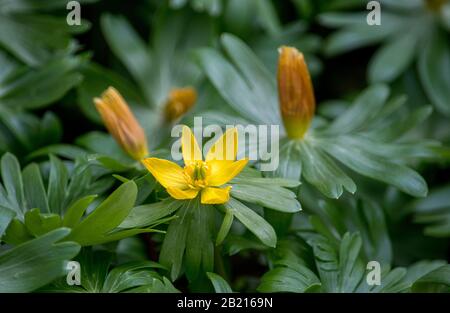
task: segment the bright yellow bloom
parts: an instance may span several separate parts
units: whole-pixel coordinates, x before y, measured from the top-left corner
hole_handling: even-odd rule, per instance
[[[195,198],[201,192],[201,203],[206,204],[219,204],[226,203],[229,199],[231,186],[220,188],[223,185],[227,183],[240,173],[249,161],[246,159],[235,161],[237,152],[238,142],[237,129],[235,128],[229,130],[220,138],[216,141],[207,154],[205,160],[202,159],[202,153],[193,134],[189,128],[184,126],[182,133],[182,153],[185,165],[183,168],[173,162],[156,158],[148,158],[141,161],[155,178],[167,191],[173,198],[181,200]]]
[[[288,136],[293,139],[301,139],[308,130],[315,111],[315,101],[313,87],[307,66],[305,62],[303,54],[296,49],[291,47],[281,47],[278,66],[278,89],[280,106],[283,122]]]
[[[172,89],[170,93],[167,101],[164,108],[164,117],[166,121],[171,122],[175,121],[182,116],[189,110],[193,107],[197,99],[197,94],[194,88],[190,87],[186,87],[184,88],[178,88]]]
[[[95,98],[94,102],[98,111],[100,114],[107,129],[123,149],[133,158],[138,161],[143,159],[148,155],[147,140],[143,129],[138,122],[125,101],[118,91],[114,87],[110,87],[102,94],[101,98]]]

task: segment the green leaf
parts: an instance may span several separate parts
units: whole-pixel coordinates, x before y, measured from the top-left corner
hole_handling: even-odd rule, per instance
[[[50,113],[45,113],[43,118],[41,119],[36,116],[29,113],[8,108],[0,105],[0,123],[1,127],[0,136],[2,141],[0,144],[0,150],[7,150],[21,156],[37,149],[45,145],[52,144],[55,142],[60,140],[61,132],[59,121],[56,117]]]
[[[363,150],[360,145],[351,144],[349,141],[341,142],[341,136],[339,139],[327,140],[320,145],[327,153],[340,161],[346,166],[362,175],[393,185],[408,194],[418,197],[425,197],[428,191],[427,185],[423,178],[415,171],[405,166],[393,162],[371,152]]]
[[[57,100],[63,96],[72,88],[82,81],[82,76],[78,73],[74,72],[75,67],[79,66],[80,61],[77,59],[64,58],[53,61],[38,69],[29,69],[24,73],[13,80],[11,79],[0,88],[0,105],[8,106],[16,109],[20,108],[33,109],[39,108],[49,104]]]
[[[144,261],[142,262],[133,262],[121,265],[111,270],[108,274],[103,285],[102,292],[106,293],[117,292],[122,292],[134,288],[153,284],[155,280],[160,280],[160,275],[150,269],[155,268],[162,268],[161,264],[149,261]]]
[[[314,186],[326,196],[328,197],[338,199],[342,194],[344,188],[351,193],[356,192],[356,186],[352,179],[329,157],[306,141],[299,143],[299,152],[304,170],[302,175],[308,182]]]
[[[154,203],[141,205],[133,208],[130,213],[126,218],[119,226],[121,228],[131,228],[148,226],[157,222],[161,219],[177,211],[183,204],[183,202],[170,198],[168,198],[162,201]]]
[[[47,196],[49,205],[51,212],[59,214],[63,214],[63,206],[66,195],[66,186],[69,180],[69,176],[68,171],[66,167],[62,161],[50,154],[50,170],[48,186],[48,192]]]
[[[0,241],[4,233],[8,227],[11,221],[12,221],[16,214],[16,212],[2,206],[0,206]]]
[[[93,250],[90,248],[82,248],[80,252],[76,257],[76,261],[80,263],[81,273],[81,286],[85,291],[93,293],[102,291],[108,272],[108,270],[111,265],[114,256],[111,252],[103,250]],[[68,284],[63,280],[64,288]]]
[[[22,173],[22,177],[24,182],[24,190],[25,196],[27,203],[29,209],[37,208],[41,211],[46,213],[50,213],[50,211],[46,192],[40,170],[38,165],[33,163],[29,165],[24,169]]]
[[[408,286],[403,280],[407,272],[405,268],[396,268],[391,271],[387,272],[382,271],[381,276],[384,277],[381,282],[381,285],[375,285],[370,291],[374,293],[397,293],[404,292],[408,290]],[[367,286],[367,282],[361,283]]]
[[[322,284],[324,292],[355,292],[363,276],[365,270],[362,260],[358,257],[361,247],[361,237],[356,233],[352,234],[346,233],[342,239],[339,249],[332,245],[329,241],[322,237],[317,239],[313,242],[313,247],[316,263]]]
[[[0,292],[30,292],[50,282],[65,273],[65,261],[69,260],[75,256],[79,251],[80,247],[76,243],[68,242],[56,243],[68,235],[70,231],[70,229],[60,228],[5,252],[0,255]]]
[[[219,246],[224,241],[230,230],[234,219],[234,216],[231,210],[227,209],[225,211],[225,215],[218,233],[216,239],[216,246]]]
[[[360,13],[351,13],[331,12],[327,12],[319,15],[318,20],[321,25],[331,28],[335,28],[347,26],[357,26],[365,16]]]
[[[432,190],[426,198],[417,200],[411,204],[411,209],[415,214],[414,221],[418,223],[427,224],[424,231],[425,235],[436,237],[450,237],[450,185],[445,185],[445,186]]]
[[[203,278],[204,273],[214,271],[214,243],[213,238],[215,230],[215,208],[211,205],[202,205],[199,199],[197,205],[190,206],[191,214],[191,219],[189,223],[189,228],[186,240],[185,265],[186,276],[191,284]]]
[[[420,261],[408,267],[407,272],[404,278],[403,277],[403,282],[407,284],[411,287],[417,287],[416,282],[432,272],[438,269],[447,265],[447,262],[439,260],[433,261]]]
[[[267,222],[262,217],[242,203],[235,199],[231,198],[228,202],[224,204],[225,210],[230,210],[235,217],[266,245],[270,247],[276,247],[277,237],[275,231],[271,225]]]
[[[417,281],[416,281],[412,287],[412,290],[416,292],[432,291],[433,292],[443,290],[447,292],[450,290],[450,265],[446,265],[438,268],[422,277]]]
[[[355,23],[355,15],[345,15],[340,18],[344,20],[346,25],[341,29],[331,34],[326,40],[324,49],[326,56],[333,56],[373,44],[377,43],[384,40],[393,34],[400,33],[403,20],[398,18],[398,16],[387,12],[383,12],[383,20],[381,25],[375,27],[371,26],[366,23],[366,14],[361,14],[360,16],[359,23]],[[345,23],[340,20],[341,25]]]
[[[279,260],[275,263],[275,268],[269,271],[262,276],[260,285],[258,286],[257,290],[261,292],[295,292],[299,293],[310,292],[314,292],[320,290],[321,283],[315,274],[309,269],[301,263],[301,259],[292,254],[283,259]]]
[[[101,18],[102,31],[109,45],[115,54],[122,62],[140,85],[141,89],[147,88],[148,83],[148,79],[151,75],[151,56],[145,44],[131,26],[125,18],[119,16],[115,16],[108,14],[104,14]]]
[[[186,5],[186,3],[190,2],[191,4],[192,9],[199,12],[206,12],[212,16],[219,16],[222,10],[222,2],[219,0],[170,0],[170,6],[174,9],[179,9]]]
[[[428,96],[431,100],[436,108],[443,114],[450,115],[450,105],[448,99],[450,99],[450,90],[448,87],[448,83],[450,80],[450,71],[448,71],[450,64],[450,47],[448,43],[447,35],[440,31],[435,29],[434,28],[424,46],[420,51],[419,55],[418,68],[422,84]]]
[[[347,110],[336,119],[333,122],[324,132],[326,134],[346,134],[362,130],[382,109],[389,95],[389,88],[384,85],[374,85],[363,91],[353,103],[350,109]]]
[[[10,222],[7,228],[3,237],[2,236],[2,241],[12,245],[18,245],[23,243],[33,238],[26,227],[25,226],[22,221],[17,218],[13,218]]]
[[[264,121],[277,121],[275,118],[279,116],[278,106],[272,105],[278,102],[276,89],[275,78],[267,69],[248,46],[242,41],[233,35],[225,34],[221,38],[221,42],[227,55],[228,55],[238,71],[247,84],[255,101],[265,107],[259,107],[259,115],[265,115]]]
[[[418,43],[417,32],[410,32],[391,39],[391,41],[378,50],[375,55],[370,61],[368,74],[370,82],[374,83],[381,82],[390,82],[399,77],[413,61],[415,55],[416,47]]]
[[[260,205],[264,207],[283,212],[292,213],[300,211],[301,209],[300,203],[296,199],[296,195],[289,190],[278,186],[274,186],[269,189],[264,185],[235,184],[231,190],[231,195],[236,198],[244,201]]]
[[[298,148],[298,145],[291,141],[288,141],[284,144],[280,144],[279,161],[279,165],[276,171],[275,175],[278,176],[295,180],[300,180],[301,174],[302,169],[301,156],[300,152]]]
[[[89,195],[91,196],[86,196],[78,200],[71,205],[67,210],[64,215],[63,222],[62,222],[64,227],[74,228],[77,224],[78,225],[83,215],[89,206],[97,197],[97,195]]]
[[[267,246],[258,240],[254,240],[257,238],[253,234],[245,237],[241,235],[229,235],[227,240],[224,245],[226,254],[230,255],[235,255],[242,251],[248,250],[263,251],[269,250]]]
[[[39,209],[33,209],[26,212],[24,222],[25,220],[25,225],[30,234],[36,237],[38,237],[53,230],[62,226],[62,222],[60,216],[56,214],[41,214]]]
[[[203,70],[211,82],[227,103],[235,110],[248,119],[257,123],[279,125],[281,121],[278,109],[276,95],[276,88],[274,78],[260,62],[257,57],[243,42],[231,35],[224,35],[221,41],[232,62],[231,64],[224,56],[212,49],[201,49],[197,54],[198,61]],[[255,100],[259,106],[254,106]]]
[[[153,284],[149,285],[142,286],[131,289],[127,292],[144,293],[179,293],[180,291],[175,288],[170,281],[165,277],[164,276],[161,280],[157,279],[153,279]]]
[[[362,245],[362,241],[360,237],[356,235],[351,236],[347,233],[343,238],[340,246],[339,255],[339,283],[338,288],[342,291],[353,291],[356,287],[364,273],[364,267],[362,263],[359,259],[359,254]]]
[[[82,67],[83,80],[81,84],[78,85],[77,90],[77,103],[85,115],[93,121],[98,123],[102,122],[99,115],[92,100],[95,97],[97,97],[110,86],[114,86],[124,97],[126,99],[132,103],[144,103],[140,94],[130,82],[121,76],[95,63],[91,62]]]
[[[214,273],[210,272],[207,273],[207,275],[213,285],[214,289],[216,293],[233,293],[232,289],[231,288],[227,282],[220,276]]]
[[[67,144],[53,144],[55,145],[50,145],[34,151],[26,157],[28,160],[52,154],[61,157],[68,159],[74,160],[80,157],[84,157],[88,154],[86,151],[76,146]]]
[[[191,208],[193,199],[190,201],[185,201],[177,213],[178,218],[172,221],[169,226],[162,245],[160,256],[160,263],[169,269],[172,281],[177,279],[181,273],[182,270],[183,258],[186,247],[186,241],[188,237],[189,224],[192,216]]]
[[[19,164],[16,157],[9,153],[5,153],[1,159],[1,175],[4,187],[7,194],[7,200],[10,208],[11,208],[16,212],[19,217],[23,216],[25,208],[25,197],[23,189],[23,184],[22,177]]]
[[[90,214],[76,226],[74,228],[68,239],[77,242],[82,246],[96,244],[109,240],[109,233],[117,227],[127,217],[133,206],[137,195],[137,189],[136,184],[132,181],[123,184],[117,189]]]
[[[255,185],[255,186],[268,185],[280,187],[293,188],[298,187],[301,183],[297,180],[282,178],[252,177],[236,176],[232,181],[232,183],[240,184]]]

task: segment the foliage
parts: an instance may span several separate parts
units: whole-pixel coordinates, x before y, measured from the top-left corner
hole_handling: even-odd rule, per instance
[[[213,292],[221,293],[244,292],[347,293],[450,292],[449,242],[450,238],[449,132],[450,98],[450,0],[381,0],[381,25],[371,26],[367,24],[367,0],[147,0],[134,3],[100,0],[81,0],[81,25],[67,24],[67,0],[0,0],[0,292],[140,293]],[[203,117],[203,127],[215,125],[218,132],[230,125],[244,126],[238,132],[245,137],[246,126],[278,126],[280,139],[272,144],[261,138],[249,140],[234,159],[246,164],[238,174],[217,186],[205,180],[212,175],[207,164],[195,168],[192,187],[183,183],[178,192],[196,191],[194,199],[178,199],[157,176],[161,168],[148,172],[145,160],[150,158],[182,165],[174,155],[178,143],[175,126],[190,126],[197,137],[195,117]],[[81,285],[69,285],[67,279],[69,261],[80,263]],[[227,191],[220,201],[202,202],[201,194],[208,186]],[[278,169],[264,172],[269,151],[279,149]],[[301,68],[283,62],[283,51],[292,51]],[[93,98],[102,98],[109,123],[97,112]],[[369,284],[374,264],[380,264],[380,284]],[[146,156],[128,154],[139,142]],[[118,91],[112,99],[102,97],[109,86]],[[306,129],[302,136],[293,136],[290,127]],[[290,113],[295,117],[292,126],[286,120]],[[138,139],[133,129],[143,129]],[[256,154],[258,159],[242,160]],[[119,107],[117,97],[124,97]]]

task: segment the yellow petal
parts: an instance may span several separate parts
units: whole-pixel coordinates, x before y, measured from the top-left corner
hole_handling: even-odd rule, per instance
[[[194,135],[190,129],[186,126],[184,126],[182,132],[182,152],[185,165],[187,166],[196,161],[202,161],[202,153],[200,148],[199,147]]]
[[[211,147],[206,156],[206,161],[218,160],[235,161],[238,150],[238,133],[237,128],[231,128],[226,131]]]
[[[166,189],[172,198],[180,200],[191,199],[195,198],[198,195],[199,191],[198,189],[186,189],[184,190],[177,188],[170,187]]]
[[[149,158],[142,160],[143,164],[163,187],[167,188],[171,187],[172,188],[187,189],[188,185],[185,177],[183,169],[178,165],[170,161],[156,158]]]
[[[201,203],[206,204],[222,204],[228,202],[230,197],[229,192],[231,188],[231,186],[229,186],[225,188],[213,188],[209,187],[202,189],[201,198]]]
[[[227,183],[231,180],[242,171],[247,164],[249,159],[243,159],[238,161],[233,162],[225,161],[211,161],[207,163],[210,170],[208,177],[208,185],[213,186],[220,186]]]

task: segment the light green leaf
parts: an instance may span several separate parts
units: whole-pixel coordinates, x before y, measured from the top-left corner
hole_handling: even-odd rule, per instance
[[[30,292],[50,282],[65,273],[65,261],[72,259],[78,252],[81,248],[76,243],[68,242],[56,243],[68,235],[70,231],[70,229],[60,228],[5,252],[0,255],[0,292]]]
[[[448,69],[450,66],[450,47],[448,43],[447,35],[440,31],[434,29],[426,42],[424,47],[420,50],[418,66],[421,81],[428,96],[439,111],[447,115],[450,115],[450,106],[449,102],[450,96],[450,88],[448,88],[448,83],[450,80],[450,72]]]
[[[231,195],[236,198],[244,201],[260,205],[264,207],[283,212],[292,213],[300,211],[301,209],[300,203],[296,199],[296,195],[289,190],[278,186],[274,186],[269,189],[264,185],[235,184],[231,190]]]
[[[8,227],[13,218],[14,218],[16,214],[17,213],[5,207],[1,206],[0,207],[0,241],[4,233]]]
[[[82,76],[73,70],[79,65],[80,61],[77,59],[63,58],[52,62],[38,69],[27,69],[27,71],[13,80],[12,79],[2,85],[0,89],[0,105],[8,106],[12,108],[19,108],[34,109],[42,107],[51,103],[62,97],[72,88],[81,82]]]
[[[368,151],[362,150],[360,146],[346,144],[345,146],[337,140],[325,140],[321,146],[327,153],[340,161],[346,166],[362,175],[393,185],[408,194],[418,197],[425,197],[428,191],[427,185],[423,178],[415,171],[405,166],[390,161]]]
[[[147,226],[153,224],[159,220],[177,211],[183,204],[183,202],[170,198],[168,198],[162,201],[154,203],[141,205],[133,208],[130,213],[126,218],[119,226],[119,228],[129,228],[142,227]]]
[[[186,240],[185,265],[186,276],[190,282],[194,282],[197,280],[201,279],[204,273],[214,271],[214,238],[213,238],[215,231],[215,208],[210,205],[202,205],[198,199],[198,204],[190,207],[191,213],[191,219],[189,223],[189,228]]]
[[[160,263],[169,269],[171,278],[173,280],[177,279],[181,273],[182,269],[183,259],[186,247],[186,241],[188,237],[189,224],[192,218],[191,208],[194,200],[189,201],[185,201],[177,213],[178,218],[172,221],[167,230],[161,250],[160,257]]]
[[[276,234],[272,226],[268,223],[259,215],[255,212],[239,201],[231,198],[228,202],[224,204],[224,207],[232,212],[235,217],[266,245],[270,247],[276,247],[277,238]]]
[[[32,236],[38,237],[53,230],[62,226],[61,217],[56,214],[48,214],[50,213],[42,214],[40,213],[39,209],[33,209],[26,212],[24,222],[27,229]]]
[[[337,199],[342,195],[344,187],[349,193],[354,193],[356,190],[356,186],[352,179],[328,156],[306,141],[299,143],[299,152],[303,169],[303,178],[314,186],[326,196],[328,197]]]
[[[38,165],[33,163],[29,165],[23,170],[22,174],[24,185],[24,191],[27,202],[28,209],[38,208],[41,212],[50,213],[50,211],[47,196],[44,185],[40,170]]]
[[[25,226],[23,222],[17,218],[13,218],[10,222],[1,240],[11,245],[18,245],[23,243],[33,238],[26,227]]]
[[[227,209],[226,209],[224,218],[216,238],[216,246],[219,246],[224,240],[228,234],[231,228],[234,218],[234,216],[231,210]]]
[[[90,214],[83,220],[79,224],[75,226],[68,240],[76,241],[83,246],[104,241],[108,241],[109,233],[117,227],[128,215],[132,208],[135,202],[137,194],[137,189],[136,184],[132,181],[123,184],[117,189]],[[118,236],[111,233],[111,238],[114,236]]]
[[[231,288],[224,278],[214,273],[210,272],[207,273],[207,275],[213,285],[214,289],[216,293],[233,293],[233,292]]]
[[[422,277],[417,281],[416,281],[412,287],[413,291],[417,292],[432,291],[430,292],[443,291],[441,290],[448,292],[450,289],[450,265],[447,264],[436,269]]]
[[[350,109],[347,110],[336,119],[333,122],[330,126],[323,131],[327,135],[345,134],[359,131],[365,128],[371,120],[376,117],[383,107],[389,95],[389,88],[384,85],[374,85],[363,91],[353,103]]]
[[[64,227],[68,227],[72,228],[79,224],[80,221],[83,215],[87,209],[88,207],[97,196],[98,195],[89,195],[91,196],[86,196],[78,200],[71,205],[66,211],[64,215],[63,222],[62,222]]]
[[[361,239],[358,233],[351,234],[347,232],[342,239],[339,248],[332,245],[329,241],[322,237],[313,241],[313,247],[316,263],[322,284],[323,290],[327,292],[355,292],[363,276],[365,270],[362,260],[358,257],[361,247]]]
[[[416,47],[418,43],[418,36],[416,32],[412,31],[410,32],[394,38],[376,52],[375,56],[370,61],[368,74],[370,82],[374,83],[383,82],[390,82],[399,77],[412,62],[415,55]]]
[[[115,16],[108,14],[104,14],[101,18],[102,31],[109,45],[115,54],[122,62],[140,85],[141,89],[145,90],[148,86],[148,78],[152,75],[151,64],[151,56],[145,44],[131,26],[126,19],[120,16]]]
[[[23,216],[25,208],[25,197],[23,189],[23,184],[22,177],[19,164],[16,157],[9,153],[5,153],[1,159],[1,175],[4,187],[7,194],[7,200],[10,208],[16,212],[19,217]]]
[[[54,213],[61,214],[63,213],[63,209],[64,200],[66,196],[66,186],[69,180],[69,176],[68,171],[66,167],[62,161],[50,154],[50,171],[47,194],[50,211]]]
[[[316,275],[309,269],[301,263],[301,259],[292,254],[285,258],[277,261],[274,268],[263,275],[261,282],[257,289],[259,292],[294,292],[299,293],[319,291],[321,286],[320,282]]]

